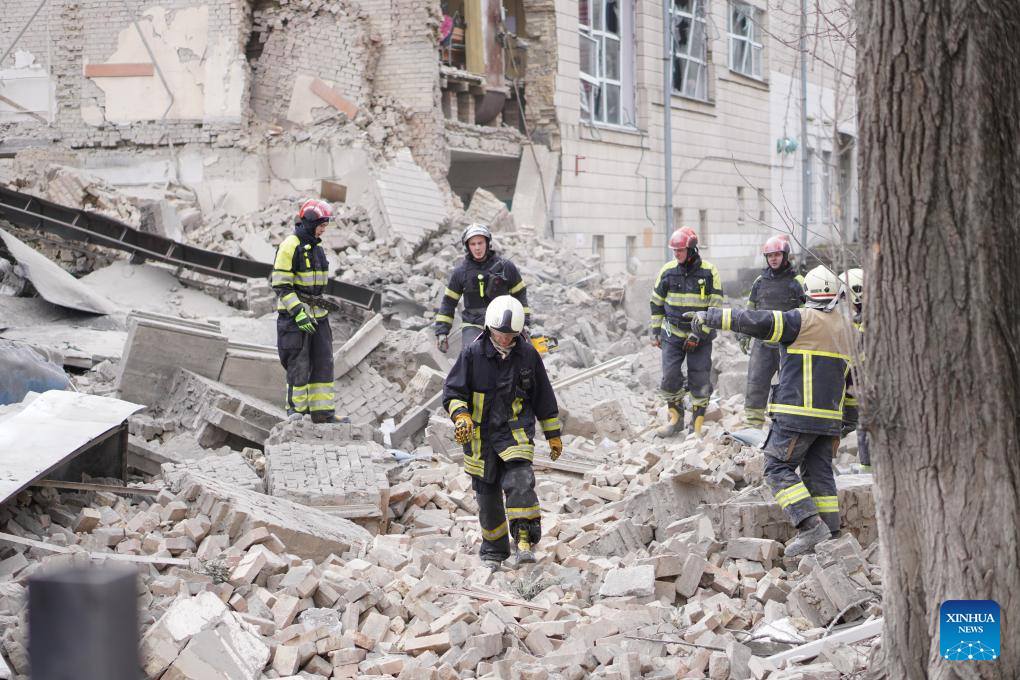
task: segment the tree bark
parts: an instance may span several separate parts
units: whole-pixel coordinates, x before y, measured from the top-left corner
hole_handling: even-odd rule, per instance
[[[864,401],[864,421],[873,441],[884,587],[885,628],[882,643],[888,678],[1020,678],[1020,450],[1020,104],[1020,7],[1016,0],[859,0],[858,67],[861,195],[868,279],[865,318],[867,388]],[[946,599],[994,599],[1002,609],[1002,652],[997,662],[963,662],[942,660],[939,645],[939,605]]]

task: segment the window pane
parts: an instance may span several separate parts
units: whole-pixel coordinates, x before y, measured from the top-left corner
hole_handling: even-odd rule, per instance
[[[589,0],[579,0],[578,7],[579,25],[591,28],[591,19],[589,11]]]
[[[754,47],[751,49],[752,67],[752,75],[759,78],[763,76],[762,59],[762,55],[763,49],[759,47]]]
[[[592,121],[592,95],[594,86],[590,83],[585,81],[580,81],[580,118],[584,121]]]
[[[748,66],[746,63],[748,47],[748,43],[743,40],[735,38],[730,38],[731,48],[731,68],[736,71],[743,73],[748,73]]]
[[[605,77],[610,80],[620,81],[620,54],[621,44],[619,40],[608,38],[604,42],[605,56]]]
[[[619,0],[606,0],[605,17],[605,30],[616,35],[620,34],[620,22],[619,18],[620,4]]]
[[[593,78],[597,77],[598,65],[597,66],[598,50],[598,43],[592,38],[582,33],[579,37],[579,64],[581,73]]]
[[[591,0],[593,12],[592,25],[595,30],[603,30],[604,24],[604,18],[605,0]]]
[[[736,34],[747,37],[751,36],[750,22],[747,15],[747,11],[745,7],[739,7],[735,6],[732,15],[732,27],[731,31]]]
[[[692,8],[692,0],[673,0],[673,5],[674,11],[680,11],[690,13]]]
[[[620,87],[615,85],[606,85],[605,91],[606,93],[606,122],[616,124],[620,124]]]
[[[592,111],[593,119],[601,122],[605,120],[604,107],[604,97],[603,88],[600,86],[593,86],[593,96]]]
[[[704,62],[706,54],[706,28],[704,22],[699,21],[695,21],[691,27],[690,44],[690,55]]]
[[[678,55],[686,55],[690,54],[689,48],[690,40],[690,29],[691,19],[675,18],[673,35],[674,37],[674,53]]]
[[[674,91],[683,92],[683,77],[685,60],[680,57],[674,57],[673,62],[672,87]]]

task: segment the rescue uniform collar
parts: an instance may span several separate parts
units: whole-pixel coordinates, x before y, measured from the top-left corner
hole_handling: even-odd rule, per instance
[[[678,263],[678,265],[685,273],[689,273],[695,271],[701,267],[702,261],[700,254],[697,254],[692,257],[689,257],[687,261],[683,263]]]
[[[481,342],[482,350],[487,358],[496,359],[500,358],[500,354],[494,345],[489,329],[485,328],[482,334],[484,337],[484,342]],[[519,352],[521,346],[520,335],[511,347],[507,358]]]
[[[794,272],[792,265],[789,261],[784,261],[784,263],[779,269],[773,269],[769,266],[766,266],[763,271],[763,275],[773,278],[779,278]]]
[[[490,247],[486,251],[485,257],[481,260],[476,260],[469,252],[465,254],[465,261],[468,263],[472,263],[478,265],[486,264],[496,257],[496,252]]]
[[[315,236],[314,232],[316,227],[313,225],[303,222],[299,222],[296,226],[294,232],[303,243],[307,244],[318,245],[321,243],[321,239]]]

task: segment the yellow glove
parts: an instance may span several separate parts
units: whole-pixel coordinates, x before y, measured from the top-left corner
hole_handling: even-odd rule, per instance
[[[563,449],[562,441],[560,437],[555,437],[547,440],[551,450],[550,457],[552,461],[556,461],[561,456]]]
[[[470,441],[474,427],[473,421],[467,412],[461,412],[454,417],[455,433],[454,438],[457,443],[464,444]]]

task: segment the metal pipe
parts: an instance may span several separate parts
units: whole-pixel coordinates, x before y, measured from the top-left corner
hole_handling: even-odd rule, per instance
[[[807,105],[807,0],[801,0],[800,31],[799,43],[801,87],[801,144],[802,166],[802,222],[800,252],[801,266],[805,266],[808,238],[808,223],[811,213],[812,180],[811,175],[811,158],[808,144]]]
[[[664,133],[663,138],[664,174],[665,245],[668,251],[669,239],[673,230],[672,164],[672,141],[671,108],[673,41],[672,21],[670,6],[673,0],[663,0],[663,117]]]

